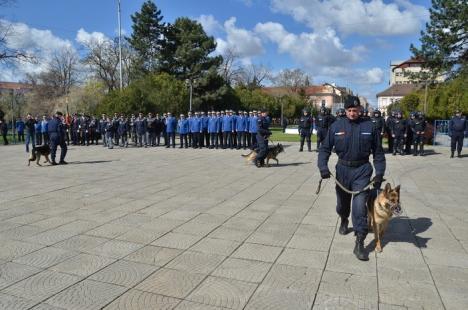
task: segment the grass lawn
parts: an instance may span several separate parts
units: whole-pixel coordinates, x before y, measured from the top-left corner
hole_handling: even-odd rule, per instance
[[[283,133],[281,128],[270,128],[273,134],[272,133],[271,139],[275,142],[279,141],[284,142],[300,142],[300,138],[299,134],[287,134]],[[312,135],[311,140],[312,138],[312,142],[316,143],[316,135]]]

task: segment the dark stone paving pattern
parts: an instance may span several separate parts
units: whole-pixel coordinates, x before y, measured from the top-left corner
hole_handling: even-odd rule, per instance
[[[403,216],[393,219],[385,239],[383,253],[375,254],[371,235],[365,240],[371,256],[368,262],[357,261],[352,253],[354,237],[337,235],[337,221],[333,181],[325,182],[320,196],[315,194],[319,176],[315,165],[317,153],[297,153],[297,145],[292,145],[279,157],[281,165],[262,170],[245,164],[238,151],[151,149],[123,149],[107,150],[101,147],[70,147],[67,167],[27,167],[25,150],[20,146],[1,147],[0,180],[0,309],[184,309],[423,309],[468,309],[468,247],[467,158],[449,160],[447,149],[435,148],[435,154],[423,158],[387,156],[387,179],[394,184],[402,184]]]

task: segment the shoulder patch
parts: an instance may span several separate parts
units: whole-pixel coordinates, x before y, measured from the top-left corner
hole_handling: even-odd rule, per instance
[[[371,135],[371,132],[361,132],[362,135]]]
[[[345,132],[337,132],[336,131],[335,136],[340,136],[345,134]]]

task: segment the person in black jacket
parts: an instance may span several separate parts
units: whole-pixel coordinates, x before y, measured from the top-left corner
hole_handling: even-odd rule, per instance
[[[58,164],[64,165],[67,164],[65,157],[67,153],[67,147],[65,139],[66,134],[65,129],[63,122],[63,115],[61,112],[57,111],[53,119],[49,121],[48,126],[48,133],[50,142],[51,154],[52,165],[57,165],[55,160],[56,156],[57,147],[60,146],[61,148],[60,160]]]
[[[267,155],[268,149],[268,138],[271,134],[271,131],[269,130],[270,122],[268,116],[268,112],[265,110],[261,110],[261,116],[257,120],[257,139],[258,151],[257,156],[255,160],[255,164],[258,168],[264,166],[264,161]]]
[[[29,143],[31,142],[32,147],[35,147],[36,143],[35,136],[35,129],[36,121],[29,112],[26,118],[25,126],[26,130],[26,140],[25,142],[26,152],[29,153]]]
[[[303,151],[304,142],[306,139],[307,143],[308,151],[311,152],[311,137],[313,125],[313,119],[310,115],[309,111],[306,109],[303,110],[303,114],[301,117],[299,121],[299,125],[300,143],[300,147],[299,152]]]
[[[449,122],[449,135],[451,138],[451,157],[453,159],[455,150],[457,150],[457,157],[461,157],[461,153],[463,145],[464,133],[467,129],[467,124],[466,117],[462,116],[461,111],[457,110],[452,118]]]
[[[4,145],[8,145],[9,143],[7,137],[8,130],[8,126],[7,122],[3,119],[0,119],[0,130],[3,138],[4,144]]]

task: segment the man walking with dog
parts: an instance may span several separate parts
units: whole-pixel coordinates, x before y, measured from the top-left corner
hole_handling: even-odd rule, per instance
[[[55,161],[57,148],[59,146],[61,147],[61,151],[59,164],[63,165],[67,164],[65,158],[67,151],[67,146],[65,140],[66,133],[64,124],[62,119],[63,115],[61,112],[57,111],[53,119],[49,121],[48,126],[48,133],[50,144],[52,165],[57,165],[57,162]]]
[[[336,210],[341,219],[339,233],[343,235],[348,234],[348,218],[352,210],[352,220],[356,239],[354,253],[359,260],[369,260],[364,248],[364,241],[368,232],[367,211],[366,203],[368,199],[373,169],[369,161],[370,154],[373,154],[373,162],[375,170],[375,176],[372,182],[374,187],[378,189],[381,185],[386,166],[385,158],[381,143],[380,134],[370,120],[359,118],[360,103],[358,97],[350,96],[345,101],[346,117],[338,120],[332,124],[319,151],[318,160],[318,166],[322,179],[328,179],[332,175],[327,165],[334,146],[338,159],[336,167],[336,185],[337,205]]]
[[[267,155],[268,151],[268,138],[271,134],[271,131],[269,129],[270,122],[268,118],[268,112],[265,110],[261,110],[261,116],[257,120],[257,138],[258,152],[257,156],[255,160],[255,165],[259,168],[265,165],[264,161]]]

